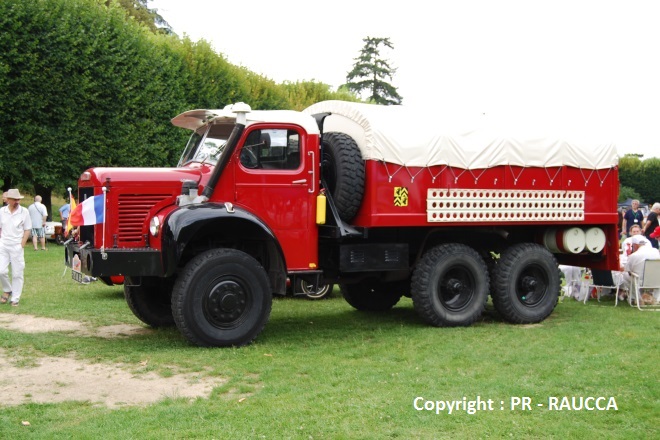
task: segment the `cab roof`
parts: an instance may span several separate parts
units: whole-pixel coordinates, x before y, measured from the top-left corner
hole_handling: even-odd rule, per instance
[[[320,132],[317,124],[315,120],[312,116],[295,111],[289,110],[255,110],[246,113],[247,121],[247,125],[262,122],[295,124],[301,126],[308,134],[319,134]],[[190,110],[180,114],[171,120],[172,124],[178,127],[194,130],[210,122],[223,122],[232,124],[236,122],[237,116],[231,105],[221,109],[202,109]]]

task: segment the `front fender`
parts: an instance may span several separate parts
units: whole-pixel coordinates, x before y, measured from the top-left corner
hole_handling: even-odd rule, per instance
[[[262,242],[267,243],[268,262],[254,255],[265,267],[267,263],[280,267],[285,271],[283,251],[273,231],[257,216],[243,209],[218,203],[205,203],[179,207],[169,214],[163,226],[163,239],[162,243],[163,265],[167,275],[171,275],[188,260],[199,252],[216,247],[228,247],[242,249],[246,247],[246,242]],[[247,253],[254,253],[247,249]],[[273,264],[278,259],[279,263]]]

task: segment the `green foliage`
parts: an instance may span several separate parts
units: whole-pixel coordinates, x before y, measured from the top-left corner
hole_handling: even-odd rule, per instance
[[[636,187],[640,194],[642,200],[650,204],[660,201],[660,158],[648,158],[641,163],[639,181]]]
[[[172,162],[174,145],[158,142],[162,125],[181,103],[175,92],[180,89],[175,81],[180,72],[180,64],[168,57],[168,47],[153,44],[149,34],[140,25],[126,20],[124,12],[116,8],[108,8],[88,0],[38,0],[33,2],[10,1],[2,3],[0,17],[2,27],[7,31],[1,45],[7,49],[1,56],[9,68],[11,95],[2,103],[12,110],[2,122],[8,129],[3,131],[4,156],[1,161],[2,175],[10,175],[18,180],[52,188],[74,183],[82,170],[90,166],[112,166],[121,164],[130,166],[165,165]]]
[[[621,186],[626,186],[634,188],[638,180],[636,176],[638,175],[641,164],[641,160],[637,156],[631,155],[626,155],[619,159],[619,178]]]
[[[331,91],[331,86],[313,81],[303,81],[301,82],[284,82],[281,86],[284,91],[289,109],[300,111],[317,102],[328,100],[339,100],[356,102],[359,100],[354,95],[344,88],[335,92]]]
[[[386,81],[388,78],[390,81],[397,70],[390,65],[389,61],[381,57],[381,46],[391,49],[394,47],[389,38],[375,38],[367,37],[363,39],[365,43],[358,56],[352,70],[347,75],[347,82],[345,85],[349,90],[359,95],[366,91],[367,93],[366,98],[371,102],[377,104],[386,105],[401,104],[402,98],[398,93],[396,88]]]
[[[127,15],[139,23],[145,26],[150,30],[154,32],[161,32],[169,35],[172,31],[168,23],[158,14],[157,10],[149,9],[147,4],[149,0],[105,0],[106,6],[118,6],[123,9],[124,9]]]
[[[618,202],[623,202],[629,199],[635,199],[640,200],[642,199],[638,192],[633,188],[631,187],[620,185]]]
[[[0,1],[0,48],[0,143],[0,179],[4,185],[50,188],[63,195],[67,186],[74,186],[81,172],[90,166],[174,166],[189,133],[170,125],[169,120],[180,112],[194,108],[221,108],[230,103],[244,100],[254,108],[271,109],[290,108],[295,98],[291,87],[277,84],[244,68],[232,65],[205,41],[193,42],[188,39],[153,31],[153,24],[162,25],[154,11],[147,9],[145,0],[38,0],[27,2],[20,0]]]
[[[660,200],[660,159],[656,158],[649,158],[642,161],[637,155],[627,155],[619,159],[619,178],[622,189],[625,187],[631,188],[637,195],[637,197],[629,196],[633,198],[637,198],[642,202],[651,204]],[[620,192],[620,198],[627,199]]]

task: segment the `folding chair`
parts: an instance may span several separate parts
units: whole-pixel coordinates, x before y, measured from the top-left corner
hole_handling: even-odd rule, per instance
[[[615,300],[615,307],[618,303],[619,287],[621,283],[620,275],[617,271],[614,275],[612,271],[607,270],[591,269],[593,284],[589,285],[590,294],[586,295],[584,302],[585,304],[591,293],[595,288],[597,301],[600,301],[601,294],[603,289],[607,288],[614,292]]]
[[[631,296],[633,291],[635,295],[636,305],[639,310],[643,310],[642,308],[660,311],[660,304],[641,305],[641,291],[647,289],[660,289],[660,260],[646,260],[644,266],[643,273],[641,275],[631,272],[632,280]]]

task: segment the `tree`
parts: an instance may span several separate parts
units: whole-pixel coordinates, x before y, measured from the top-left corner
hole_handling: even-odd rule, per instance
[[[381,46],[391,49],[394,47],[389,38],[375,38],[367,37],[362,40],[366,43],[357,58],[352,70],[347,75],[347,82],[345,86],[351,91],[359,95],[366,91],[370,95],[366,98],[371,102],[378,104],[385,105],[401,104],[402,98],[398,93],[396,88],[386,81],[388,78],[391,81],[396,69],[391,66],[389,61],[381,57]]]
[[[106,0],[105,3],[107,7],[114,3],[126,11],[126,14],[147,27],[153,32],[160,32],[168,34],[172,33],[171,27],[157,11],[157,9],[149,9],[147,4],[149,0]]]
[[[627,186],[621,185],[620,186],[618,202],[620,203],[625,201],[629,199],[634,199],[641,200],[642,198],[638,192],[633,188]]]
[[[322,101],[329,100],[359,101],[352,93],[341,89],[335,92],[331,91],[331,86],[320,82],[312,81],[283,82],[280,86],[282,87],[286,95],[287,101],[287,108],[300,111],[313,104]]]
[[[637,155],[627,155],[619,159],[619,178],[623,192],[623,187],[628,187],[634,190],[639,196],[637,198],[646,203],[653,203],[660,200],[660,159],[656,158],[650,158],[642,161]]]
[[[635,188],[637,189],[645,202],[651,204],[660,201],[660,158],[648,158],[641,163],[640,170],[640,178],[638,183]]]

